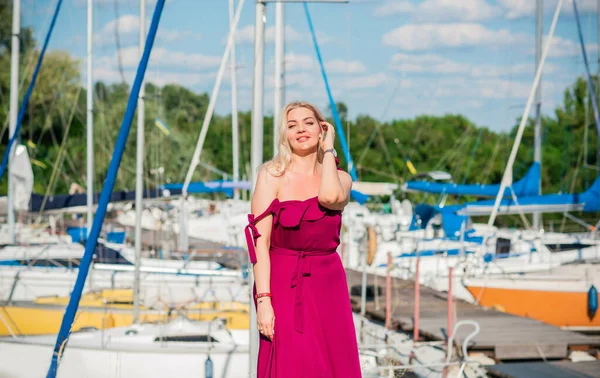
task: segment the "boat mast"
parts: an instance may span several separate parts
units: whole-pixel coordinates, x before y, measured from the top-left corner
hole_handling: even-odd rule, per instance
[[[549,32],[540,60],[539,65],[536,69],[536,74],[532,86],[515,138],[511,151],[495,201],[492,211],[488,220],[488,227],[494,224],[500,205],[501,200],[507,187],[512,184],[512,171],[517,152],[521,141],[534,98],[535,92],[538,86],[541,76],[541,72],[552,41],[553,34],[558,20],[563,2],[563,0],[558,0],[552,23]]]
[[[236,187],[234,190],[234,199],[240,199],[240,191],[237,187],[237,183],[239,182],[239,128],[238,117],[237,94],[237,65],[235,51],[235,32],[233,29],[235,10],[235,0],[229,0],[229,19],[230,31],[233,35],[233,40],[231,48],[230,57],[231,80],[232,98],[232,142],[233,146],[232,150],[233,156],[233,182]]]
[[[14,0],[13,5],[12,31],[11,50],[11,69],[10,92],[10,109],[9,132],[9,140],[13,138],[16,130],[18,106],[19,78],[19,65],[20,43],[20,0]],[[14,196],[12,179],[9,171],[8,180],[7,213],[10,239],[11,243],[15,243],[15,221],[13,197]],[[14,149],[11,145],[11,150],[9,153],[9,168],[13,158]]]
[[[93,127],[93,87],[92,64],[92,42],[93,20],[92,14],[93,10],[92,0],[88,0],[87,5],[87,92],[87,117],[86,121],[87,127],[87,147],[86,149],[87,155],[87,232],[86,239],[91,231],[91,227],[93,222],[93,198],[94,191],[93,182],[94,172]]]
[[[541,147],[542,134],[541,115],[541,86],[542,84],[540,79],[535,95],[536,109],[534,135],[534,162],[540,165],[540,173],[541,171],[542,158]],[[536,57],[535,61],[536,67],[536,71],[540,66],[542,46],[543,26],[543,0],[536,0],[536,42],[535,47]],[[541,220],[541,213],[533,213],[533,228],[539,231]],[[538,195],[542,195],[541,184],[541,173],[538,178]]]
[[[137,132],[136,171],[136,181],[135,204],[136,213],[135,234],[135,260],[134,283],[134,308],[133,315],[135,324],[139,324],[140,290],[140,270],[142,242],[142,234],[141,221],[143,206],[143,195],[144,185],[143,181],[144,173],[144,137],[145,109],[144,105],[145,85],[142,77],[141,85],[137,102]],[[146,38],[145,26],[146,20],[146,7],[145,0],[140,0],[139,42],[139,56],[141,57],[144,51],[144,47]]]
[[[600,0],[597,0],[597,22],[598,42],[598,47],[600,47]],[[597,142],[596,163],[599,170],[600,170],[600,133],[597,136]],[[598,84],[597,86],[598,90],[597,94],[598,94],[600,98],[600,50],[599,48],[598,53],[597,79]]]
[[[263,141],[264,121],[263,117],[264,75],[264,46],[266,15],[266,4],[261,0],[255,2],[255,21],[254,54],[253,91],[252,104],[251,127],[251,190],[252,194],[256,185],[257,174],[257,170],[263,161]],[[252,325],[256,324],[256,311],[251,305],[250,318],[250,364],[249,369],[252,377],[256,377],[256,366],[258,355],[258,351],[256,347],[259,338],[257,329]],[[253,287],[254,283],[253,266],[249,263],[248,268],[249,286]]]
[[[275,5],[275,79],[274,84],[275,88],[274,95],[273,126],[273,156],[277,155],[278,145],[280,113],[283,107],[284,99],[284,87],[285,65],[285,25],[284,8],[285,4],[282,2],[277,2]]]

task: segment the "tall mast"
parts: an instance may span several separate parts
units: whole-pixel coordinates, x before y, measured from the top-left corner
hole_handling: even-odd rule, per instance
[[[540,171],[541,173],[542,155],[541,151],[542,147],[541,103],[541,81],[540,79],[535,95],[536,108],[534,136],[534,162],[540,165]],[[541,61],[543,30],[543,0],[536,0],[536,47],[535,45],[536,57],[536,72],[539,67]],[[533,213],[533,228],[539,231],[541,220],[541,213]],[[541,174],[539,175],[537,184],[538,188],[538,195],[542,195],[541,184]]]
[[[283,107],[284,99],[285,54],[285,25],[284,8],[285,4],[282,2],[277,2],[275,5],[275,81],[273,121],[273,156],[277,154],[279,134],[279,123],[280,113]]]
[[[145,91],[145,84],[142,80],[137,105],[137,141],[136,162],[136,181],[135,204],[136,213],[135,234],[135,260],[134,283],[134,323],[139,324],[140,300],[140,270],[141,260],[142,238],[141,220],[143,207],[143,195],[144,185],[143,181],[144,173],[144,141],[145,135],[144,131],[145,113],[144,101]],[[139,53],[141,58],[144,51],[144,46],[146,38],[145,26],[146,20],[146,7],[145,0],[140,0],[139,42]]]
[[[255,4],[255,31],[253,87],[251,133],[251,191],[253,192],[256,184],[257,174],[257,170],[263,161],[263,133],[264,129],[263,108],[263,98],[264,94],[263,90],[264,78],[264,46],[266,15],[266,5],[263,1],[259,0]],[[258,352],[255,346],[258,345],[258,332],[256,327],[250,326],[250,367],[251,377],[255,377],[257,356]],[[251,288],[254,284],[253,266],[250,264],[248,269],[249,283]],[[251,305],[250,324],[256,324],[256,313]]]
[[[93,87],[92,64],[92,43],[93,21],[92,13],[93,9],[92,0],[88,0],[87,5],[87,92],[87,116],[86,120],[87,128],[87,149],[86,147],[87,156],[87,236],[90,234],[93,221],[93,199],[94,189],[93,185],[94,169],[93,130]]]
[[[11,69],[10,92],[10,109],[9,132],[9,141],[13,136],[16,129],[18,108],[19,74],[20,35],[20,0],[14,0],[13,5],[12,33],[11,48]],[[7,213],[10,239],[13,244],[15,241],[15,221],[13,197],[13,184],[10,172],[10,164],[13,158],[14,146],[12,146],[9,155],[8,195],[8,201]]]
[[[600,0],[597,0],[597,18],[598,46],[600,47]],[[597,94],[600,99],[600,49],[598,51],[598,56],[597,77],[597,81],[598,85],[597,86],[598,90]],[[600,168],[600,135],[597,136],[596,163],[599,170]]]
[[[237,94],[237,67],[235,51],[235,34],[233,34],[233,42],[231,47],[230,56],[231,80],[232,97],[231,101],[232,105],[232,122],[233,166],[233,182],[236,183],[239,181],[239,130],[238,117]],[[230,33],[234,33],[232,29],[234,24],[235,0],[229,0],[229,17]],[[234,191],[234,199],[240,199],[240,190],[236,188]]]

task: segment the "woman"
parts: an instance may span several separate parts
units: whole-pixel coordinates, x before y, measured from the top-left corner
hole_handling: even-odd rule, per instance
[[[335,130],[314,106],[305,102],[293,102],[284,107],[280,126],[278,155],[259,169],[246,234],[251,261],[254,265],[255,293],[258,329],[261,334],[257,376],[261,378],[353,378],[361,376],[356,337],[344,268],[336,251],[340,241],[341,213],[349,199],[352,182],[348,173],[337,169],[337,160],[334,148]]]

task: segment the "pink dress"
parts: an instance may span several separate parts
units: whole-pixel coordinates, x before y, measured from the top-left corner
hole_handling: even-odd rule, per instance
[[[336,249],[340,242],[341,212],[326,209],[319,204],[316,196],[304,201],[297,200],[283,201],[275,199],[264,213],[255,218],[253,214],[248,215],[249,223],[245,231],[251,263],[256,263],[255,242],[260,235],[255,226],[258,221],[269,214],[273,215],[270,249],[272,303],[275,316],[275,334],[272,342],[261,334],[257,378],[350,378],[361,377],[357,343],[345,272]]]

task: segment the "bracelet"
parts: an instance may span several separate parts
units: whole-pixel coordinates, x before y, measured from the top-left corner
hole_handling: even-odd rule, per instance
[[[264,297],[268,297],[272,298],[272,294],[267,292],[265,293],[259,293],[255,295],[255,299],[263,298]]]

